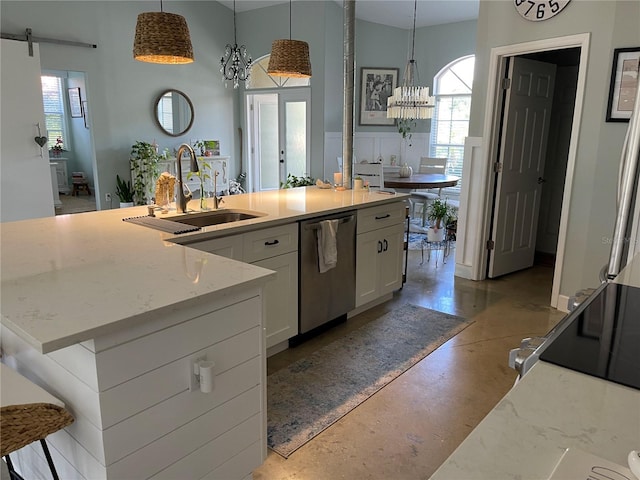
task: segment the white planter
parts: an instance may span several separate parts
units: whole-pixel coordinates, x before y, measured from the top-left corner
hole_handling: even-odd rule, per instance
[[[119,207],[122,208],[132,207],[134,206],[134,202],[120,202]]]
[[[442,242],[445,238],[446,229],[444,228],[436,229],[432,227],[430,227],[427,231],[427,240],[430,242]]]

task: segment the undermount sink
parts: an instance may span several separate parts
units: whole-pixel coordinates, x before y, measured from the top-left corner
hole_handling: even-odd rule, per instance
[[[261,217],[266,215],[265,213],[250,211],[231,209],[224,209],[205,212],[190,213],[172,217],[168,217],[167,220],[197,227],[203,227],[233,222]]]

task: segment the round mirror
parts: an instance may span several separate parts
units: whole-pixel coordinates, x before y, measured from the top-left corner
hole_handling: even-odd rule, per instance
[[[193,123],[194,117],[194,109],[191,101],[183,92],[173,89],[165,91],[159,95],[156,101],[154,114],[158,126],[167,134],[174,137],[182,135],[190,129]]]

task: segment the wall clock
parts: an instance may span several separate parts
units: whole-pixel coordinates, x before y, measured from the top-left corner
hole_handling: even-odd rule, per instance
[[[521,16],[530,21],[540,21],[549,19],[561,12],[566,7],[570,0],[514,0],[514,6]]]

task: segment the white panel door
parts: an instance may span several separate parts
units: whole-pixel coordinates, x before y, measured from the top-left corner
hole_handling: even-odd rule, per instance
[[[55,214],[51,173],[47,148],[41,148],[35,141],[35,137],[39,135],[36,124],[40,124],[40,136],[46,136],[42,95],[39,44],[33,44],[33,57],[28,56],[28,44],[24,42],[2,39],[1,44],[2,67],[1,72],[1,119],[2,129],[0,145],[0,222],[11,221],[52,216]]]
[[[500,151],[501,170],[498,174],[492,236],[495,243],[490,255],[488,276],[492,278],[532,266],[534,260],[536,236],[546,151],[554,88],[556,65],[520,58],[512,58],[509,69],[510,86],[506,95]]]

